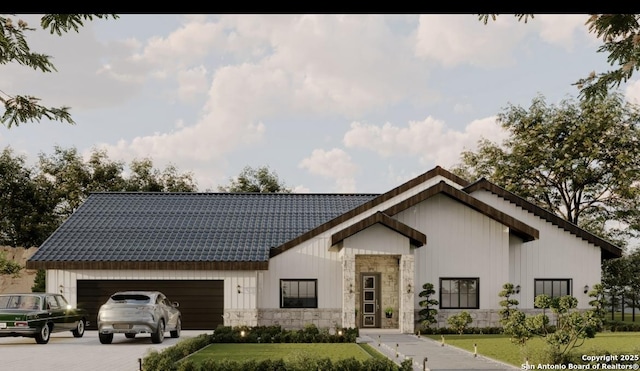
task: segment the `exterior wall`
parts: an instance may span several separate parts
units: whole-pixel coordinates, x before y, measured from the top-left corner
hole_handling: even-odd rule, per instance
[[[386,279],[386,293],[391,293],[395,299],[387,305],[395,306],[396,314],[401,310],[401,297],[399,293],[400,278],[398,264],[401,254],[412,254],[409,239],[384,226],[377,224],[343,240],[343,249],[331,251],[329,241],[331,234],[337,232],[337,228],[289,250],[271,259],[269,270],[261,273],[259,303],[260,310],[258,322],[262,325],[278,325],[290,327],[302,327],[306,324],[316,322],[333,326],[352,327],[356,325],[355,321],[356,295],[359,277],[356,273],[356,261],[366,255],[394,257],[391,261],[395,264],[395,280]],[[281,309],[279,301],[280,295],[279,289],[280,279],[318,279],[318,309]],[[402,276],[405,281],[405,287],[413,280],[412,276]],[[406,310],[407,317],[413,315],[413,310]],[[399,328],[397,315],[393,328]],[[413,324],[408,331],[413,332]],[[384,309],[388,303],[382,303]],[[412,318],[407,320],[413,322]]]
[[[519,308],[533,308],[534,298],[534,279],[572,279],[571,294],[578,299],[578,308],[583,309],[591,308],[588,304],[590,298],[584,292],[584,285],[592,286],[601,281],[601,251],[599,247],[585,241],[576,236],[509,202],[487,191],[478,191],[471,194],[476,198],[540,230],[540,239],[529,242],[523,242],[513,236],[510,243],[510,269],[508,282],[521,286],[520,295],[513,296],[520,302]]]
[[[224,280],[224,324],[232,326],[241,325],[253,326],[257,324],[258,314],[256,298],[258,289],[257,284],[257,273],[253,271],[165,271],[161,270],[147,271],[121,270],[47,270],[46,283],[48,292],[59,292],[65,295],[71,305],[77,305],[77,280],[108,280],[112,279],[147,280]]]
[[[509,229],[502,224],[444,195],[437,195],[397,215],[398,220],[421,231],[427,235],[427,245],[415,250],[415,282],[414,309],[419,312],[420,292],[424,283],[432,283],[436,292],[433,297],[440,301],[439,278],[479,278],[479,310],[500,310],[498,293],[509,278]]]
[[[488,217],[445,195],[437,195],[398,214],[396,219],[426,234],[428,243],[415,251],[415,282],[411,301],[416,321],[419,321],[420,300],[419,294],[424,283],[432,283],[436,292],[433,297],[440,302],[440,278],[479,278],[479,309],[467,309],[474,320],[471,326],[485,327],[498,325],[499,298],[498,293],[509,278],[509,249],[510,235],[507,227]],[[447,317],[462,311],[457,309],[438,309],[438,323],[433,327],[447,327]],[[419,329],[420,323],[414,322],[415,330]]]

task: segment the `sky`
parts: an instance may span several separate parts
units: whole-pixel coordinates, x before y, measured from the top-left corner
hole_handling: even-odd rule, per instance
[[[126,163],[149,157],[158,170],[172,164],[181,172],[192,172],[200,191],[217,191],[219,186],[225,186],[247,166],[255,168],[267,166],[294,192],[329,193],[383,193],[437,166],[447,169],[460,162],[460,152],[475,149],[480,138],[498,142],[508,136],[496,121],[496,116],[510,106],[528,107],[537,96],[543,96],[549,105],[579,96],[573,83],[594,71],[605,72],[612,69],[595,36],[588,33],[585,14],[541,14],[524,24],[511,15],[503,15],[486,25],[473,14],[352,14],[348,15],[262,14],[213,15],[207,14],[124,14],[118,19],[88,21],[81,30],[59,36],[40,29],[38,14],[16,15],[38,30],[26,33],[31,51],[50,55],[57,71],[46,74],[15,63],[0,65],[0,92],[37,96],[45,106],[70,106],[75,125],[47,120],[0,128],[0,148],[8,146],[34,163],[39,153],[54,154],[54,147],[75,148],[86,157],[95,149],[105,149],[110,159]],[[630,102],[640,103],[640,82],[635,78],[618,88]]]

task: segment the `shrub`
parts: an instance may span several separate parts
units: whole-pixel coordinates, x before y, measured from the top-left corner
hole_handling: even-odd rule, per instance
[[[45,292],[46,290],[46,271],[43,269],[39,269],[36,274],[34,281],[34,283],[31,288],[32,292]]]
[[[20,272],[23,267],[18,263],[12,260],[7,260],[5,251],[0,251],[0,274],[5,275],[11,275],[14,277],[18,277]]]
[[[468,311],[463,311],[451,316],[447,319],[447,323],[459,334],[463,334],[468,325],[472,323],[473,320]]]

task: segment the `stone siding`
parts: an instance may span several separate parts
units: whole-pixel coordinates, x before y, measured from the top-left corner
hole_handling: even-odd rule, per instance
[[[309,308],[297,309],[289,308],[287,309],[261,309],[258,313],[258,326],[280,326],[284,329],[301,329],[308,325],[312,324],[319,328],[335,328],[342,327],[342,308],[330,309],[323,309]]]

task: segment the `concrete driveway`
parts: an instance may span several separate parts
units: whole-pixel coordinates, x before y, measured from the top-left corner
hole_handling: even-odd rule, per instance
[[[184,339],[197,336],[203,333],[212,333],[212,329],[208,331],[183,330],[179,339],[170,338],[168,332],[162,344],[152,344],[149,334],[140,334],[134,339],[126,339],[123,334],[115,334],[112,344],[105,345],[99,342],[97,331],[86,331],[82,338],[74,338],[70,332],[52,334],[48,344],[37,344],[33,338],[15,337],[0,338],[0,369],[16,371],[31,371],[40,369],[54,371],[140,371],[140,365],[139,360],[153,350],[159,351],[171,346]]]

